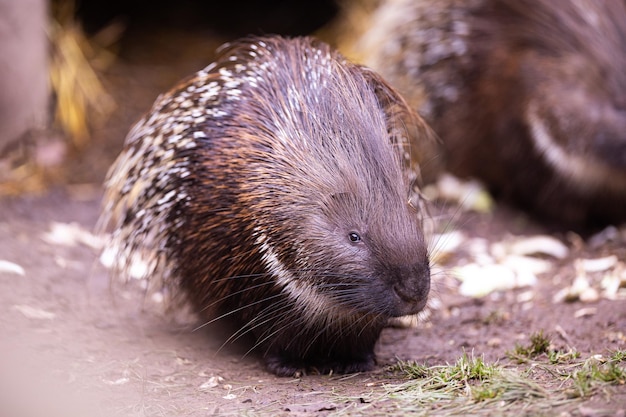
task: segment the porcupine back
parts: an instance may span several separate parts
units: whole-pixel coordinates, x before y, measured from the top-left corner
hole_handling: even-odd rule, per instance
[[[448,168],[459,175],[479,177],[488,183],[494,191],[549,219],[572,226],[623,220],[626,216],[626,74],[626,4],[622,1],[595,2],[591,1],[553,2],[546,0],[405,1],[391,0],[380,10],[363,42],[369,57],[365,61],[389,80],[426,119],[445,143]]]
[[[268,38],[231,45],[221,52],[216,62],[158,99],[152,110],[130,131],[124,150],[109,173],[101,224],[114,228],[109,252],[116,256],[121,274],[163,279],[170,287],[182,288],[195,306],[210,317],[230,317],[242,326],[236,335],[254,333],[272,371],[286,375],[312,363],[324,370],[353,371],[372,367],[373,346],[387,317],[417,313],[424,305],[429,288],[427,251],[421,227],[420,211],[407,205],[417,173],[410,168],[411,152],[405,132],[410,123],[423,138],[429,135],[421,120],[408,118],[409,112],[401,98],[370,70],[350,64],[323,44],[304,38],[290,40]],[[347,245],[344,239],[358,229],[368,244],[366,251]],[[132,272],[135,258],[143,259],[145,268]]]

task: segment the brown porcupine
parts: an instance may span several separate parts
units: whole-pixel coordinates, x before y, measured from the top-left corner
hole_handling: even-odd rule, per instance
[[[152,109],[130,131],[123,151],[109,171],[99,227],[113,230],[106,251],[116,259],[117,273],[162,281],[170,287],[182,289],[195,308],[207,317],[232,320],[238,328],[233,338],[250,333],[269,370],[279,375],[293,375],[305,369],[343,373],[370,370],[375,362],[373,348],[388,318],[417,313],[425,306],[430,286],[429,257],[422,229],[420,209],[410,202],[415,176],[412,168],[406,128],[425,139],[430,131],[378,75],[366,68],[349,63],[325,44],[308,38],[263,37],[240,41],[222,48],[215,62],[157,99]]]
[[[448,168],[458,175],[478,177],[487,182],[496,193],[529,209],[549,220],[575,227],[626,220],[626,41],[626,5],[625,1],[479,0],[387,0],[376,13],[360,44],[365,63],[377,71],[418,110],[444,142]]]

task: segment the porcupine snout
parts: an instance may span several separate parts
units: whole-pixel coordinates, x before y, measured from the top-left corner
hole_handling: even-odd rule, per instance
[[[415,263],[407,265],[399,265],[388,267],[387,274],[391,291],[390,290],[389,310],[388,312],[390,316],[399,316],[415,314],[422,310],[425,307],[430,289],[430,268],[427,261],[420,261]]]

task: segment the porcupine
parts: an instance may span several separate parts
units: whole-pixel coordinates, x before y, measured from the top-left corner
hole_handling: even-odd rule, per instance
[[[350,63],[324,43],[308,38],[288,39],[274,36],[241,40],[222,48],[215,62],[158,98],[152,109],[129,131],[124,149],[108,173],[99,228],[113,230],[106,250],[117,262],[117,274],[136,275],[153,281],[160,278],[168,288],[180,289],[205,318],[233,321],[238,328],[232,339],[250,333],[270,372],[286,376],[308,371],[346,373],[370,370],[375,364],[374,346],[388,318],[417,313],[425,306],[430,286],[429,256],[422,229],[422,215],[415,192],[416,167],[411,168],[410,132],[425,140],[429,134],[428,126],[408,109],[402,98],[371,70]],[[133,272],[140,259],[145,268]]]
[[[364,62],[378,72],[418,110],[443,141],[448,168],[457,175],[478,177],[487,183],[496,194],[516,203],[547,220],[578,228],[626,220],[626,65],[626,1],[476,0],[387,0],[375,14],[370,26],[360,42]]]

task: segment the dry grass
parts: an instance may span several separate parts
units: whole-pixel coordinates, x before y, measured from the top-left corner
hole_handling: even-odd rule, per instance
[[[88,143],[90,127],[96,126],[105,121],[115,107],[113,100],[101,84],[94,67],[102,69],[111,64],[115,57],[104,48],[98,46],[98,43],[87,38],[80,24],[75,18],[74,2],[56,2],[50,25],[49,34],[52,51],[50,65],[50,74],[51,86],[56,99],[55,123],[71,140],[75,147],[82,148]],[[107,27],[107,42],[111,43],[119,36],[119,32]]]
[[[573,413],[587,399],[595,395],[610,395],[610,387],[623,386],[626,382],[626,351],[617,351],[605,358],[598,354],[582,360],[568,352],[562,353],[563,362],[553,361],[554,356],[547,354],[546,337],[542,334],[536,334],[528,347],[519,347],[535,359],[519,364],[485,363],[482,358],[465,354],[453,364],[429,366],[413,362],[400,362],[389,369],[390,377],[400,376],[405,382],[384,384],[381,389],[374,389],[358,398],[339,398],[348,405],[333,412],[328,415],[411,415],[417,416],[462,415],[488,416],[495,415],[523,415],[544,416]],[[602,410],[597,410],[597,416],[606,415]]]

